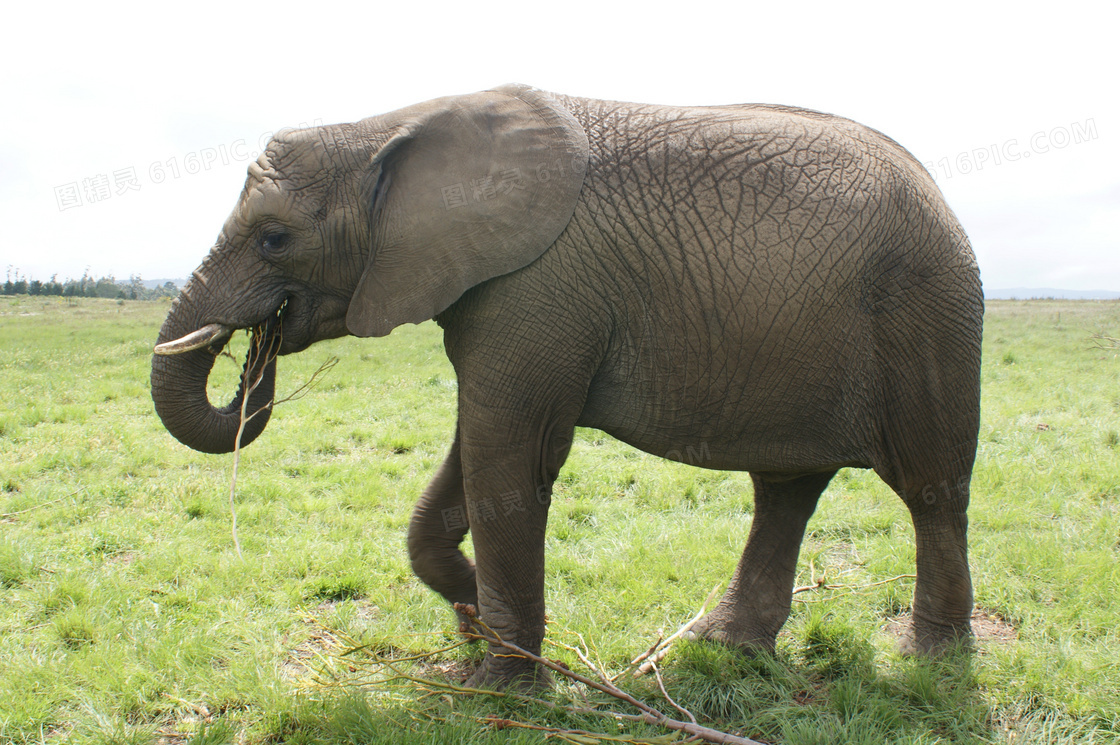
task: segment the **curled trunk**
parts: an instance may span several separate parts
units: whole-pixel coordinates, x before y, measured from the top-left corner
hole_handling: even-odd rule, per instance
[[[275,354],[279,343],[278,320],[274,320],[255,329],[237,393],[225,407],[217,408],[210,403],[207,393],[207,381],[217,356],[228,339],[226,335],[203,347],[172,354],[158,354],[153,357],[151,376],[152,397],[158,414],[168,431],[182,443],[198,451],[209,453],[228,453],[234,450],[241,421],[241,410],[247,387],[256,382],[245,408],[248,419],[241,437],[241,447],[246,446],[262,432],[270,418],[275,382]],[[197,316],[180,302],[174,307],[161,328],[158,343],[163,344],[188,336],[204,325],[196,322]]]

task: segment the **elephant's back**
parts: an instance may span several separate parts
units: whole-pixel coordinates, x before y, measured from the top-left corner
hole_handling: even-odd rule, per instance
[[[614,265],[621,275],[641,277],[650,303],[666,291],[702,309],[718,325],[726,314],[748,314],[765,327],[786,332],[787,305],[830,305],[829,320],[846,312],[859,316],[890,314],[909,292],[932,283],[938,293],[960,293],[971,301],[980,297],[979,272],[968,238],[927,171],[907,150],[881,133],[845,118],[792,107],[752,104],[711,107],[670,107],[570,98],[564,100],[589,133],[590,161],[569,234],[595,236],[597,260]],[[803,308],[797,323],[807,320]]]
[[[868,267],[888,228],[892,186],[867,143],[856,142],[821,116],[803,116],[781,107],[753,106],[677,108],[585,100],[576,117],[589,127],[590,163],[574,216],[561,242],[571,238],[576,249],[594,235],[593,259],[622,281],[624,304],[637,297],[664,334],[739,338],[743,347],[756,348],[769,339],[794,337],[805,323],[840,323],[847,314],[858,314]]]

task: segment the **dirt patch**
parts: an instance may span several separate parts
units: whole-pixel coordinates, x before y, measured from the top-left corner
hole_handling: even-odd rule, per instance
[[[125,566],[129,566],[136,562],[138,557],[136,553],[131,551],[121,551],[110,555],[107,559],[113,563]]]
[[[477,669],[480,663],[470,660],[458,660],[454,661],[445,661],[437,663],[425,662],[419,666],[418,674],[422,677],[437,680],[445,680],[455,684],[463,684]]]
[[[984,653],[985,647],[1008,645],[1018,640],[1018,633],[1014,626],[996,612],[977,607],[974,611],[970,620],[972,631],[977,644],[977,648],[980,653]],[[911,620],[911,614],[907,612],[888,619],[882,629],[889,635],[900,640],[904,637],[910,626]]]
[[[205,703],[194,704],[186,701],[177,701],[185,710],[178,712],[178,717],[168,718],[163,725],[156,730],[157,740],[157,745],[182,745],[190,741],[195,733],[202,727],[210,724],[214,721],[212,713]]]
[[[997,613],[978,608],[971,617],[971,624],[975,637],[982,642],[986,641],[998,644],[1007,644],[1017,641],[1018,637],[1017,629],[1005,619]]]

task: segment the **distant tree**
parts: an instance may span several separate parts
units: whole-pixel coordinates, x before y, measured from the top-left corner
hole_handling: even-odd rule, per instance
[[[141,277],[139,274],[130,275],[127,293],[128,299],[145,299],[147,293]]]
[[[96,291],[95,293],[96,284],[89,273],[90,267],[87,266],[85,269],[81,278],[77,280],[79,288],[78,295],[85,297],[96,297]]]
[[[9,265],[6,271],[6,280],[4,284],[4,295],[16,295],[27,294],[28,290],[28,284],[26,278],[21,275],[19,269]]]
[[[145,286],[142,277],[137,274],[130,275],[129,281],[117,281],[112,274],[97,278],[92,277],[88,266],[79,279],[68,278],[60,283],[57,273],[52,274],[47,282],[36,279],[29,279],[21,274],[17,267],[9,265],[6,271],[6,279],[0,286],[0,295],[64,296],[68,298],[84,297],[114,299],[152,300],[178,296],[179,289],[173,280],[157,287],[149,288]]]
[[[94,296],[102,298],[121,298],[125,296],[124,293],[112,275],[107,275],[96,280],[94,284]]]

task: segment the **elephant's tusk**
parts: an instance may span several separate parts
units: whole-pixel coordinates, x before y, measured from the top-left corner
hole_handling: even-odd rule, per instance
[[[224,335],[229,335],[236,329],[217,323],[212,323],[178,339],[157,345],[154,349],[155,355],[175,355],[195,350],[209,345],[217,338]]]

